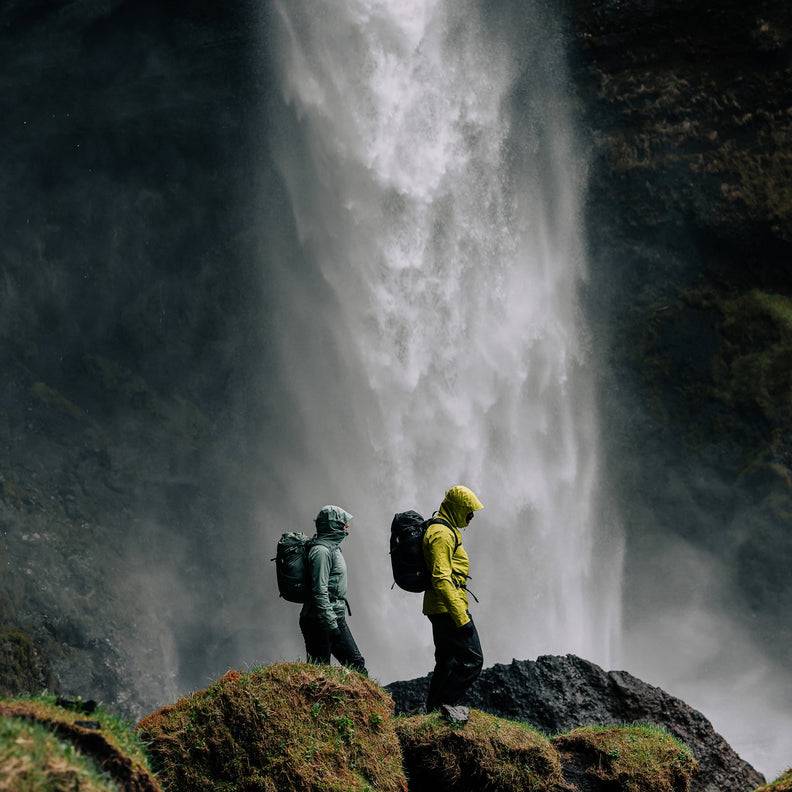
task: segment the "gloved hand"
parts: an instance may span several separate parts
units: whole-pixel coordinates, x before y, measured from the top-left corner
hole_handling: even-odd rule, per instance
[[[337,626],[328,631],[328,635],[330,642],[331,646],[337,641],[341,634],[340,628]]]
[[[467,622],[459,627],[458,626],[458,631],[460,635],[466,636],[474,632],[474,625],[472,619]]]

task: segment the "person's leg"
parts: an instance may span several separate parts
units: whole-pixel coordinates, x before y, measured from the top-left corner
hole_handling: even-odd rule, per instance
[[[328,631],[317,621],[313,619],[305,619],[301,618],[299,623],[306,647],[307,662],[318,664],[330,664],[331,656],[331,649]]]
[[[428,713],[440,708],[443,703],[450,703],[446,700],[445,692],[454,670],[454,660],[452,634],[456,628],[450,614],[437,614],[428,616],[432,625],[432,632],[435,649],[435,667],[431,677],[426,707]]]
[[[367,674],[365,666],[365,660],[359,650],[344,617],[338,618],[338,631],[333,635],[331,649],[333,656],[342,664],[362,673]]]
[[[480,674],[483,664],[483,654],[477,630],[471,617],[470,622],[461,628],[454,626],[454,630],[449,637],[450,649],[453,656],[453,669],[442,691],[442,704],[455,705],[476,680]]]

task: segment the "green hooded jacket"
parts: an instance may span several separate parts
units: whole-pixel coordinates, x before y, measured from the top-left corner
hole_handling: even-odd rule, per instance
[[[424,592],[423,613],[429,615],[449,613],[457,627],[469,622],[466,582],[469,575],[469,558],[462,545],[462,537],[459,529],[467,525],[466,517],[468,513],[482,509],[483,505],[469,488],[459,485],[448,490],[436,516],[445,520],[453,526],[452,530],[442,524],[431,524],[424,535],[423,552],[431,580],[431,587]]]
[[[308,552],[308,559],[312,590],[311,596],[303,606],[300,617],[318,620],[329,630],[335,629],[338,625],[337,619],[344,616],[346,604],[347,582],[347,567],[339,545],[346,536],[345,525],[352,519],[352,515],[338,507],[329,505],[322,508],[315,519],[316,532],[313,543]]]

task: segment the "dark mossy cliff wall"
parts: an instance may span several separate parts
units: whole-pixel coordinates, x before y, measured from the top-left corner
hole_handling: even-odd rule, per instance
[[[626,603],[628,619],[638,619],[663,603],[715,599],[783,664],[792,643],[792,249],[792,10],[787,2],[573,2],[569,20],[576,42],[576,73],[584,122],[593,154],[586,224],[592,264],[587,296],[604,369],[601,395],[609,471],[627,530]],[[712,573],[696,573],[684,558],[707,559]],[[677,596],[663,595],[658,589],[681,582]]]
[[[254,468],[251,422],[263,420],[267,398],[259,377],[268,369],[265,342],[268,299],[256,250],[259,221],[261,109],[268,87],[261,70],[258,4],[137,0],[63,2],[28,0],[0,6],[0,237],[0,621],[25,629],[49,654],[65,690],[140,714],[178,686],[203,683],[187,669],[217,667],[207,659],[226,632],[227,609],[243,615],[242,560],[250,555],[244,526],[254,526],[250,502],[259,488],[247,477]]]

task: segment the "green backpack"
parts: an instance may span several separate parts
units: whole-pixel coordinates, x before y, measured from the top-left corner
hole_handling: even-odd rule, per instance
[[[280,596],[290,602],[302,603],[306,601],[310,588],[308,577],[308,566],[307,557],[311,539],[302,532],[287,532],[282,535],[277,544],[276,555],[273,559],[276,564],[276,576]]]
[[[309,573],[308,553],[313,544],[327,544],[317,537],[310,538],[302,532],[287,532],[282,535],[277,544],[276,555],[272,560],[276,562],[276,575],[280,597],[290,602],[302,604],[308,600],[311,590],[311,585]]]

